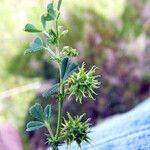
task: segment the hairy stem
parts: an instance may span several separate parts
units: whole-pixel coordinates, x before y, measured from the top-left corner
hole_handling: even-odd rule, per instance
[[[50,123],[46,122],[45,123],[46,127],[52,139],[53,138],[54,138],[53,132],[51,128]]]
[[[54,145],[52,145],[52,150],[57,150],[57,147]]]
[[[58,100],[59,100],[58,105],[58,119],[56,132],[55,139],[58,140],[60,136],[61,126],[62,124],[63,110],[64,94],[64,82],[61,78],[61,73],[62,75],[61,70],[61,62],[58,63],[59,68],[60,80],[60,96]],[[61,13],[58,13],[56,20],[56,32],[58,40],[57,43],[57,48],[59,48],[59,35],[58,22],[60,14]],[[58,5],[57,7],[58,11],[59,11],[61,6],[62,0],[60,0],[58,1]],[[52,147],[54,150],[55,148],[54,146],[54,148]]]
[[[60,100],[58,106],[58,121],[57,125],[56,138],[57,140],[59,138],[60,134],[62,121],[63,107],[63,100]]]
[[[60,89],[60,96],[58,106],[58,120],[56,134],[55,138],[58,139],[60,135],[62,121],[63,109],[64,94],[64,84],[62,79],[61,78],[61,64],[59,64],[59,68],[60,78],[60,84],[61,82]]]
[[[56,20],[56,28],[57,40],[57,47],[59,47],[59,32],[58,25],[59,13]]]

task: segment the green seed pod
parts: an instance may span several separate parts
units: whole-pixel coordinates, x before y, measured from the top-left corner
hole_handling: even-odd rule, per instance
[[[90,123],[89,125],[89,120],[88,118],[85,122],[81,122],[82,118],[83,120],[84,114],[81,116],[75,116],[73,119],[69,113],[68,114],[68,120],[64,119],[64,122],[62,130],[62,136],[66,137],[65,138],[65,140],[69,146],[73,141],[77,141],[75,142],[80,146],[83,141],[90,143],[89,142],[90,139],[87,134],[90,133],[89,129]]]
[[[89,72],[85,71],[84,63],[83,62],[81,69],[80,67],[78,72],[73,74],[69,79],[68,81],[70,96],[73,95],[77,96],[76,97],[77,102],[79,100],[81,104],[83,97],[89,97],[93,99],[93,94],[97,94],[94,91],[94,89],[98,88],[100,84],[98,80],[97,79],[98,76],[94,76],[93,74],[95,73],[96,68],[94,65],[90,70]]]

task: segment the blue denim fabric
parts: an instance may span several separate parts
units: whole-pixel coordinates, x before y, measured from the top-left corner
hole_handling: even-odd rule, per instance
[[[82,150],[150,150],[150,98],[149,98],[135,108],[125,114],[119,115],[107,120],[93,128],[92,129],[92,133],[89,134],[89,135],[91,139],[91,144],[83,143],[82,146]],[[77,144],[73,143],[68,149],[69,150],[78,150]],[[67,150],[67,146],[64,145],[59,148],[59,150]],[[51,148],[47,149],[50,150]]]

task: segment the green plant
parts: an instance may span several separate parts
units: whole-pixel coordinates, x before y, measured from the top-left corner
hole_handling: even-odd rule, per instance
[[[56,133],[54,134],[50,124],[51,118],[51,105],[47,105],[44,109],[40,104],[36,104],[30,108],[30,112],[31,116],[39,121],[30,121],[27,125],[27,131],[33,131],[45,127],[48,129],[47,142],[51,145],[53,150],[56,150],[61,143],[65,141],[68,145],[75,141],[76,141],[80,148],[83,141],[89,142],[88,134],[89,132],[89,120],[82,122],[83,115],[81,116],[77,116],[73,118],[68,113],[68,120],[64,119],[63,121],[63,106],[65,98],[73,95],[82,103],[83,97],[89,97],[93,99],[92,93],[96,94],[93,90],[99,87],[99,83],[97,79],[98,76],[94,76],[95,71],[96,67],[92,67],[90,71],[86,71],[83,63],[82,68],[78,67],[78,65],[71,61],[71,57],[75,57],[78,56],[78,50],[74,49],[69,46],[65,46],[64,48],[60,48],[60,40],[69,30],[62,30],[62,27],[58,25],[60,16],[60,9],[62,1],[63,0],[59,0],[56,9],[53,0],[47,7],[47,13],[41,16],[41,21],[43,28],[39,29],[35,26],[31,24],[27,24],[24,30],[27,32],[44,34],[43,41],[40,37],[36,37],[35,39],[28,49],[25,50],[24,54],[28,54],[40,51],[48,51],[50,55],[49,55],[51,60],[56,62],[59,69],[60,81],[42,94],[46,99],[50,96],[55,96],[58,103],[58,121],[57,126]],[[51,27],[48,29],[49,25]]]

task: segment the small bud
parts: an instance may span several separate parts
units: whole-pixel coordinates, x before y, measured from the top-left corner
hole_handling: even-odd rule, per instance
[[[70,47],[69,46],[65,46],[62,51],[63,55],[67,56],[74,57],[78,56],[78,54],[77,50]]]

